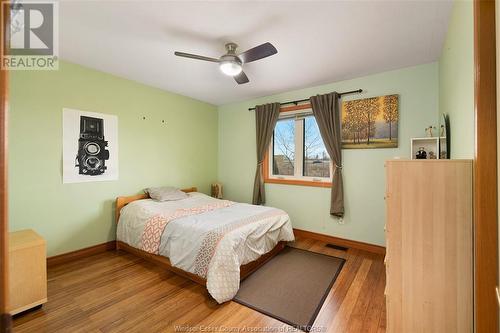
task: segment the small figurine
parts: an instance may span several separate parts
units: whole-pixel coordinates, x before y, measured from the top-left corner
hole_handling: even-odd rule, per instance
[[[433,130],[437,129],[433,126],[431,125],[425,129],[426,132],[428,137],[433,137]]]
[[[427,159],[427,154],[424,148],[425,147],[420,147],[417,153],[416,154],[416,159]]]
[[[222,184],[218,183],[213,183],[211,186],[211,196],[218,199],[222,199],[222,194],[223,196],[222,189]]]
[[[429,154],[429,159],[436,159],[436,154],[432,151],[430,151]]]
[[[445,127],[446,126],[442,125],[440,127],[440,137],[444,137],[445,135]]]

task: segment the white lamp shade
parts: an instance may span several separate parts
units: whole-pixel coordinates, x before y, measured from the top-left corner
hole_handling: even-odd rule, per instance
[[[226,62],[221,62],[219,66],[221,71],[225,74],[229,76],[235,76],[242,72],[242,66],[236,62],[232,61],[228,61]]]

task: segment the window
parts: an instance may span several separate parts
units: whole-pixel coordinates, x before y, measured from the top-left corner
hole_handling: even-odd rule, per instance
[[[280,116],[275,128],[266,160],[267,165],[267,169],[265,173],[265,181],[269,183],[280,183],[302,185],[319,186],[326,187],[331,185],[331,178],[332,170],[330,158],[327,152],[320,134],[318,126],[310,108],[303,110],[296,110],[284,111],[287,109],[282,109]],[[294,109],[297,107],[287,108]],[[299,107],[303,109],[303,105]]]
[[[303,176],[327,178],[330,179],[330,158],[327,152],[319,131],[319,129],[314,116],[311,115],[304,118],[304,169]]]
[[[295,119],[283,119],[278,121],[274,131],[272,148],[273,146],[272,163],[273,175],[280,175],[293,176],[295,169],[295,132],[296,134],[295,125]]]

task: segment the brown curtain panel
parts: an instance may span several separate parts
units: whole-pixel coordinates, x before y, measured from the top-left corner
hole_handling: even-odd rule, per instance
[[[343,185],[342,178],[342,166],[341,143],[341,118],[339,102],[340,98],[338,93],[335,92],[323,95],[318,95],[310,97],[313,113],[317,122],[319,129],[327,151],[331,159],[334,164],[332,181],[330,214],[339,217],[343,217],[344,213]]]
[[[278,117],[279,117],[280,103],[272,103],[268,104],[256,106],[255,112],[256,126],[257,165],[255,177],[253,195],[253,204],[258,205],[265,203],[265,191],[263,175],[263,162],[266,151],[268,149]]]

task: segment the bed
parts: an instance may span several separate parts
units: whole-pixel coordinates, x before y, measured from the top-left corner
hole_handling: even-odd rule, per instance
[[[188,194],[185,199],[174,201],[158,202],[149,198],[147,194],[125,197],[118,197],[116,201],[117,248],[126,251],[163,266],[172,271],[205,286],[212,297],[219,303],[231,300],[237,293],[240,281],[257,269],[283,249],[286,242],[294,240],[293,229],[288,215],[282,210],[270,207],[253,205],[217,199],[198,192],[196,187],[181,190]]]

